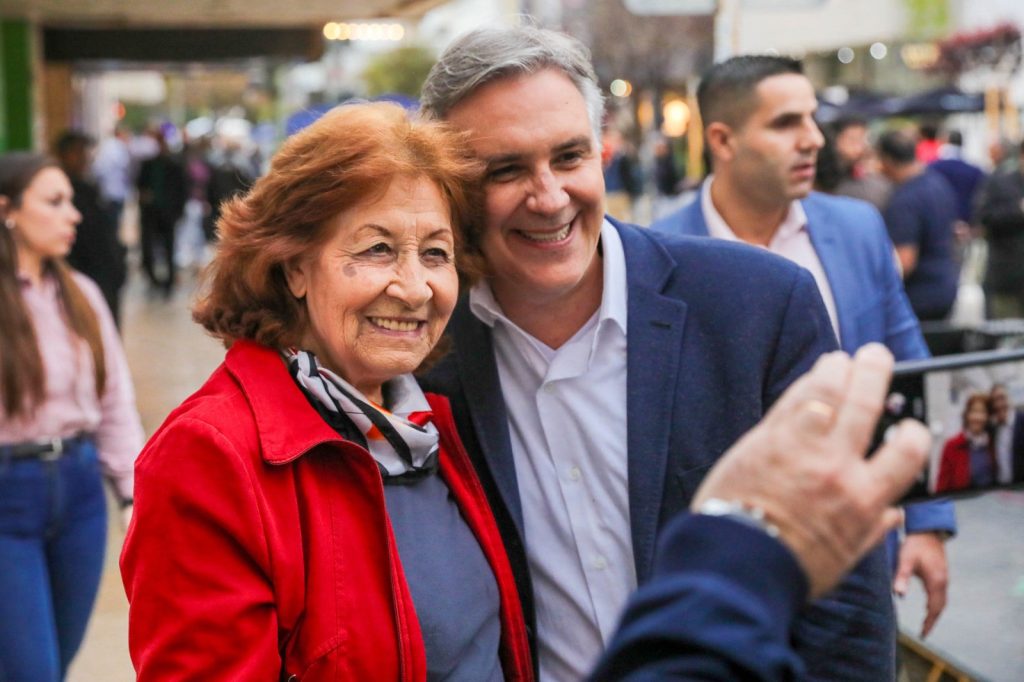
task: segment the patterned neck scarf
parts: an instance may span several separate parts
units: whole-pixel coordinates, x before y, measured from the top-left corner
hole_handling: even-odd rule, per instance
[[[434,473],[438,465],[438,432],[432,421],[433,416],[430,406],[414,377],[409,374],[401,375],[384,384],[383,391],[389,410],[374,403],[338,375],[323,367],[312,352],[290,348],[282,351],[292,376],[309,401],[321,415],[339,434],[364,446],[375,460],[387,485],[413,483]]]

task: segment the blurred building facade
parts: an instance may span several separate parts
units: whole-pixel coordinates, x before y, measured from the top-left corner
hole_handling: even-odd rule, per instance
[[[772,3],[739,0],[729,37],[733,54],[774,52],[803,58],[810,78],[821,89],[829,88],[841,100],[845,93],[859,90],[893,94],[911,94],[945,86],[955,86],[968,93],[986,94],[986,115],[958,116],[953,123],[968,130],[968,152],[982,159],[987,142],[996,137],[1019,139],[1021,132],[1020,108],[1024,103],[1024,73],[1020,68],[1020,44],[1018,36],[1015,48],[1002,52],[997,33],[1018,32],[1024,25],[1024,3],[1014,0],[821,0],[816,4],[797,2],[804,6],[787,9],[788,1]],[[938,68],[952,46],[978,44],[974,56],[982,59],[960,64],[957,70]],[[992,45],[983,44],[988,34],[992,36]]]
[[[122,70],[163,70],[179,67],[183,73],[194,64],[231,64],[231,68],[269,71],[265,66],[318,61],[325,48],[323,29],[327,22],[349,20],[380,21],[380,16],[414,24],[445,0],[310,0],[296,5],[265,0],[184,0],[172,3],[151,0],[6,0],[0,4],[0,149],[45,149],[65,127],[85,128],[95,132],[108,132],[111,125],[112,84],[97,81],[98,74]],[[253,78],[274,84],[275,74]],[[168,93],[164,96],[184,98],[188,93]]]

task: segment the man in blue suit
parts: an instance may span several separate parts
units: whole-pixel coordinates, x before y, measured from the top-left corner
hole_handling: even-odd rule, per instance
[[[992,411],[992,425],[997,466],[998,483],[1008,484],[1024,481],[1024,410],[1014,408],[1010,401],[1007,387],[1003,384],[994,384],[990,392],[990,400]]]
[[[657,532],[676,512],[685,508],[708,468],[821,353],[836,346],[814,279],[793,264],[742,245],[663,237],[604,217],[599,140],[602,99],[586,49],[574,39],[549,31],[525,27],[474,31],[449,47],[432,70],[421,95],[424,112],[463,130],[484,168],[483,213],[467,234],[468,261],[480,259],[484,277],[459,304],[448,330],[455,348],[424,378],[429,388],[450,396],[459,428],[493,506],[509,552],[536,649],[541,680],[579,680],[586,674],[611,636],[629,592],[650,577]],[[814,604],[803,613],[795,644],[808,666],[829,679],[881,680],[892,677],[892,617],[886,563],[876,553],[859,566],[843,599]]]
[[[817,282],[843,350],[851,352],[870,342],[883,342],[898,360],[928,357],[928,352],[896,269],[893,248],[878,210],[863,201],[811,192],[817,152],[824,142],[813,116],[817,108],[815,94],[798,61],[781,57],[741,56],[716,65],[703,77],[698,97],[714,174],[704,183],[696,201],[651,226],[656,231],[681,235],[711,236],[730,241],[744,241],[783,255],[809,270]],[[906,508],[906,540],[898,551],[894,536],[891,551],[899,555],[893,589],[902,594],[912,573],[922,578],[929,600],[922,635],[928,632],[946,604],[947,570],[943,539],[955,531],[954,511],[949,501],[913,505]]]
[[[899,523],[900,513],[890,506],[921,471],[932,439],[922,423],[904,419],[871,458],[863,457],[887,391],[893,362],[891,354],[878,343],[861,347],[852,360],[839,352],[826,355],[780,398],[766,417],[719,460],[694,497],[692,514],[682,514],[663,531],[652,577],[634,596],[592,682],[619,680],[677,680],[775,682],[803,680],[804,667],[790,640],[790,628],[807,598],[826,593],[866,550],[876,545],[885,531]]]

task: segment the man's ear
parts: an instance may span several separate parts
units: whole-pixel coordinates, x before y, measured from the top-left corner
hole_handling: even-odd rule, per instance
[[[306,259],[296,259],[284,265],[284,272],[289,290],[297,299],[301,299],[306,296],[308,285],[308,274],[307,276],[308,262]]]
[[[727,123],[716,121],[708,124],[705,129],[705,134],[708,150],[713,159],[725,161],[729,161],[734,157],[733,141],[734,133],[732,129]]]

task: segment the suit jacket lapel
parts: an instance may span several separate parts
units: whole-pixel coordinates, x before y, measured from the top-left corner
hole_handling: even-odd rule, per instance
[[[491,339],[491,330],[470,312],[467,297],[463,297],[451,319],[458,342],[455,349],[468,409],[484,460],[494,479],[501,496],[515,523],[522,539],[524,525],[505,406]]]
[[[855,276],[850,270],[852,262],[848,254],[843,254],[843,246],[839,242],[830,226],[829,218],[813,200],[813,196],[802,202],[807,219],[807,227],[813,247],[821,263],[830,287],[836,309],[841,349],[855,348],[859,346],[854,321],[851,316],[856,307],[856,287],[851,286]]]
[[[681,341],[687,306],[681,301],[661,294],[676,264],[657,243],[636,229],[618,226],[623,243],[627,267],[628,296],[627,343],[627,417],[628,477],[632,539],[638,580],[644,581],[651,571],[665,482],[674,400],[677,390]]]
[[[703,189],[703,184],[697,189],[697,195],[692,202],[682,209],[681,234],[685,234],[704,237],[709,236],[709,231],[703,211],[701,198]]]

